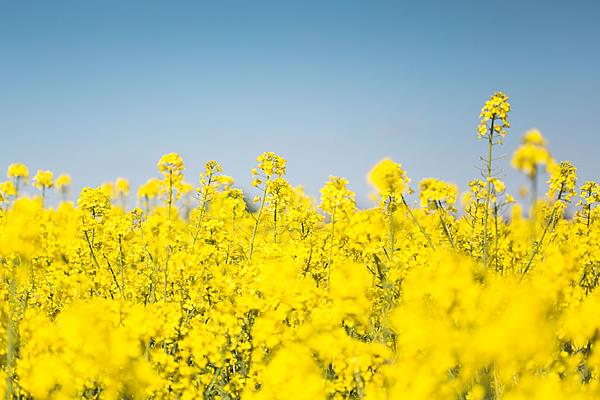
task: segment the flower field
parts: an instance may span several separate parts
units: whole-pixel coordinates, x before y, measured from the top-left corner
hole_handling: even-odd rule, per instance
[[[333,176],[322,186],[320,198],[315,200],[286,180],[287,160],[269,151],[260,155],[248,175],[253,194],[242,192],[216,161],[208,161],[204,171],[187,171],[178,153],[165,154],[158,162],[156,176],[133,192],[125,178],[71,195],[71,177],[41,170],[33,175],[24,164],[11,164],[0,188],[0,388],[6,399],[562,399],[600,398],[600,293],[596,290],[600,273],[600,186],[593,181],[577,182],[574,164],[554,159],[540,131],[527,131],[519,148],[510,150],[512,166],[522,173],[529,185],[519,204],[496,173],[505,161],[494,158],[510,128],[510,108],[508,96],[497,92],[485,102],[473,140],[481,140],[481,174],[460,191],[456,185],[429,177],[415,184],[399,163],[385,158],[367,173],[376,195],[374,208],[358,210],[345,178]],[[63,200],[58,204],[49,201],[50,190]]]

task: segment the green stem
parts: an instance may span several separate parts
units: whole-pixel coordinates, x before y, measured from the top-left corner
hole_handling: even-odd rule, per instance
[[[167,250],[164,272],[163,299],[163,301],[167,301],[168,280],[168,267],[170,255],[170,248],[168,245]]]
[[[401,195],[401,200],[413,222],[419,229],[423,235],[426,239],[429,245],[432,250],[435,250],[435,247],[432,242],[430,237],[427,233],[414,214],[411,209],[408,205],[403,195]]]
[[[331,267],[333,259],[334,238],[335,234],[335,225],[336,219],[335,221],[337,206],[333,208],[330,235],[330,241],[329,256],[327,264],[327,274],[326,287],[329,291],[331,272]]]
[[[592,204],[587,204],[587,220],[586,224],[587,230],[587,234],[589,237],[590,232],[591,220]],[[588,191],[588,198],[591,196],[592,192],[591,187]]]
[[[388,213],[389,221],[389,236],[390,256],[388,257],[392,258],[393,256],[395,245],[395,228],[394,224],[393,211],[391,207],[390,208]],[[394,200],[390,198],[390,203]]]
[[[16,283],[16,267],[13,263],[9,284],[9,310],[7,316],[7,344],[6,367],[6,381],[5,400],[12,400],[14,395],[14,386],[13,377],[17,351],[18,333],[17,334],[16,309],[17,294]]]
[[[490,128],[488,136],[488,152],[487,161],[486,180],[487,188],[484,215],[483,243],[482,245],[483,261],[484,266],[487,266],[488,259],[487,238],[487,234],[489,211],[491,188],[492,164],[493,142],[493,137],[495,120],[495,116],[496,115],[492,116]]]
[[[440,221],[446,236],[450,243],[454,251],[455,250],[456,250],[455,244],[445,220],[443,216],[444,213],[445,215],[445,209],[441,204],[439,201],[435,201],[436,208],[437,208]]]
[[[87,230],[84,230],[84,234],[93,260],[97,268],[100,269],[100,266],[97,259],[91,242],[88,234]]]
[[[168,217],[169,223],[171,220],[172,200],[173,196],[173,186],[172,177],[173,173],[171,169],[169,172],[169,185],[168,204]]]
[[[541,247],[549,228],[554,222],[555,215],[558,209],[558,205],[561,200],[562,195],[564,190],[565,184],[563,183],[560,189],[556,200],[557,204],[554,207],[550,217],[544,229],[541,237],[539,242],[535,245],[534,249],[522,274],[521,281],[530,268],[532,264],[533,260],[538,253]]]
[[[265,182],[264,190],[261,201],[259,209],[253,229],[250,242],[249,258],[251,261],[253,253],[256,235],[261,217],[263,212],[265,201],[266,203],[266,198],[268,190],[269,180]]]
[[[499,267],[499,259],[498,255],[499,243],[499,237],[498,216],[498,205],[496,201],[494,201],[494,217],[495,233],[494,248],[495,246],[494,253],[494,257],[495,261],[496,271],[498,271]]]
[[[536,240],[537,213],[536,207],[537,203],[537,167],[533,167],[535,168],[531,177],[531,196],[530,200],[531,204],[530,215],[530,222],[531,238],[533,244]]]
[[[207,207],[208,199],[208,195],[212,180],[213,175],[211,173],[208,177],[207,185],[204,188],[202,195],[200,212],[199,213],[198,220],[194,234],[192,244],[191,250],[193,251],[198,238],[201,226]]]
[[[19,195],[20,189],[20,176],[19,178],[18,176],[14,178],[15,190],[15,199],[17,199]]]
[[[232,214],[231,233],[231,240],[232,248],[235,249],[237,248],[237,241],[235,233],[236,229],[236,219],[235,206]],[[228,251],[227,260],[229,260],[229,249]]]
[[[276,244],[277,242],[277,203],[275,203],[274,206],[274,220],[273,239],[273,243]]]
[[[124,271],[124,256],[122,244],[122,237],[123,236],[119,235],[119,242],[120,264],[120,271],[119,269],[121,285],[120,286],[121,296],[122,294],[123,299],[125,299],[125,292]]]
[[[533,260],[538,253],[541,247],[548,230],[552,223],[554,219],[558,207],[555,206],[551,215],[546,224],[539,242],[538,241],[523,271],[521,279],[523,278],[530,268]]]

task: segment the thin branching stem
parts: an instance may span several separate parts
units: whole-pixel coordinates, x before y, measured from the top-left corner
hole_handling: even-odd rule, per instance
[[[407,203],[404,196],[402,195],[401,194],[401,199],[404,206],[412,220],[419,229],[423,235],[426,239],[429,245],[432,250],[435,250],[435,246],[433,244],[429,235],[425,230],[416,217]]]

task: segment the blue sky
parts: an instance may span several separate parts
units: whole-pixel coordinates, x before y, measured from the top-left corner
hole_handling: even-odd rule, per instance
[[[478,172],[475,167],[486,146],[475,137],[478,114],[483,102],[497,89],[509,94],[513,109],[511,130],[500,152],[508,157],[498,162],[513,192],[525,179],[510,169],[510,157],[524,131],[537,126],[548,139],[555,158],[574,161],[582,179],[600,179],[598,116],[600,112],[600,7],[597,2],[464,2],[304,1],[300,2],[222,1],[207,2],[145,1],[32,1],[0,3],[0,169],[15,161],[24,162],[34,171],[39,168],[72,174],[76,190],[125,176],[136,186],[157,173],[155,165],[162,154],[176,150],[185,158],[187,179],[195,184],[204,161],[216,158],[241,187],[248,188],[255,157],[264,150],[276,151],[289,160],[288,178],[314,195],[331,174],[347,177],[362,204],[368,206],[366,172],[385,155],[403,164],[415,184],[423,177],[433,176],[457,183],[462,189]]]

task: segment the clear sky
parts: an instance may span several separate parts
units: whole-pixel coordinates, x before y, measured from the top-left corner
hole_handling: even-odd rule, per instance
[[[554,157],[574,161],[582,179],[600,179],[600,134],[597,120],[600,113],[600,10],[599,1],[402,2],[356,1],[55,1],[0,1],[0,169],[15,161],[26,163],[33,172],[39,168],[71,173],[76,190],[125,176],[136,186],[157,173],[156,163],[162,154],[175,150],[185,159],[187,179],[194,184],[205,160],[217,159],[241,187],[248,188],[255,157],[264,150],[276,151],[288,159],[288,179],[314,195],[331,174],[347,177],[364,206],[370,190],[364,177],[373,164],[386,155],[403,164],[415,184],[423,177],[433,176],[457,183],[463,189],[477,173],[478,157],[486,147],[476,136],[477,117],[484,101],[497,89],[510,95],[512,128],[500,152],[508,157],[499,162],[512,189],[525,181],[510,168],[510,157],[524,131],[535,126],[548,138]]]

